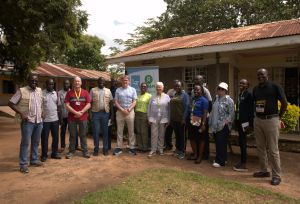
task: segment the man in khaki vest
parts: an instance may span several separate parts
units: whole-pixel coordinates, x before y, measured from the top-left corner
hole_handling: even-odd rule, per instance
[[[16,113],[16,117],[17,121],[21,123],[21,133],[20,156],[19,161],[21,173],[29,173],[28,164],[28,147],[31,142],[30,163],[31,166],[41,166],[42,164],[38,157],[38,148],[40,140],[42,130],[43,126],[42,119],[42,89],[37,87],[38,81],[38,75],[30,75],[28,78],[28,86],[23,87],[18,90],[12,97],[9,101],[8,106],[13,109]]]
[[[110,111],[112,111],[112,102],[113,98],[110,89],[104,88],[105,80],[103,77],[99,77],[98,82],[98,87],[96,87],[92,88],[90,92],[91,100],[91,104],[93,131],[94,147],[94,151],[93,156],[98,156],[99,152],[99,140],[100,128],[102,133],[103,139],[103,155],[108,155],[108,148],[109,150],[108,141],[108,126]],[[113,115],[112,113],[111,116]]]

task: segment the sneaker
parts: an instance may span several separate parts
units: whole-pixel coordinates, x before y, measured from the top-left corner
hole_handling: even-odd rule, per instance
[[[66,159],[72,159],[73,155],[73,153],[72,152],[68,152],[66,156]]]
[[[266,177],[270,177],[270,172],[266,172],[258,171],[259,172],[255,172],[253,175],[253,177],[261,178]]]
[[[38,162],[30,163],[30,166],[38,167],[43,166],[43,163],[40,161],[36,161]]]
[[[173,156],[177,157],[179,154],[179,152],[176,148],[173,152]]]
[[[178,153],[177,158],[180,159],[184,159],[185,155],[184,153]]]
[[[119,156],[118,155],[122,154],[122,150],[120,148],[116,148],[115,150],[114,148],[113,155]]]
[[[163,156],[164,154],[163,150],[160,150],[159,153],[160,156]]]
[[[136,150],[134,149],[129,149],[129,154],[134,155],[136,155]]]
[[[148,157],[151,157],[156,155],[156,151],[150,151],[148,155]]]
[[[221,166],[221,165],[215,162],[211,165],[216,168],[220,168]]]
[[[20,167],[20,172],[25,174],[29,173],[29,168],[27,167]]]
[[[271,185],[279,185],[281,182],[281,178],[273,177],[271,181]]]
[[[90,154],[88,152],[84,152],[86,153],[83,153],[83,157],[86,158],[90,158]]]
[[[234,166],[233,165],[233,170],[236,171],[241,172],[245,172],[249,170],[247,169],[245,164],[241,163],[239,163],[237,164]]]
[[[98,156],[99,154],[99,152],[98,151],[94,151],[93,154],[93,156]]]

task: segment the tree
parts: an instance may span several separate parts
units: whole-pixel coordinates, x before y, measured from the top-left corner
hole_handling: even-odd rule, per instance
[[[131,38],[124,41],[119,41],[121,45],[125,46],[125,50],[133,48],[154,40],[182,36],[189,35],[218,30],[269,22],[295,18],[300,18],[300,0],[259,0],[192,0],[164,0],[167,4],[167,10],[157,18],[148,19],[143,26],[137,27],[134,33],[131,34]]]
[[[96,36],[84,35],[82,35],[82,36],[74,41],[73,47],[67,50],[65,55],[65,59],[66,63],[70,66],[87,69],[91,69],[104,71],[106,70],[105,59],[104,55],[101,54],[101,48],[105,45],[104,41]]]
[[[13,63],[16,72],[19,78],[24,80],[30,72],[41,60],[45,60],[49,56],[54,56],[53,51],[63,52],[72,44],[72,40],[78,37],[87,27],[87,12],[77,9],[81,4],[81,0],[54,0],[56,1],[46,0],[41,1],[33,0],[1,0],[0,15],[0,56],[1,64],[8,62]]]

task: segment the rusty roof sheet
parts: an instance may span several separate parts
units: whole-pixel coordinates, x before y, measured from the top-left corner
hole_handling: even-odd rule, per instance
[[[93,70],[81,69],[72,67],[62,64],[55,64],[42,62],[38,67],[37,65],[36,69],[31,72],[37,74],[41,76],[61,77],[72,78],[78,76],[83,79],[97,79],[102,76],[105,80],[110,81],[110,73],[108,72],[99,71]]]
[[[271,38],[298,35],[300,34],[300,19],[294,19],[292,20],[286,20],[269,23],[261,24],[229,29],[210,32],[186,36],[157,40],[118,54],[110,58],[110,59],[125,57],[133,56],[150,53],[190,48],[226,44],[257,40]]]

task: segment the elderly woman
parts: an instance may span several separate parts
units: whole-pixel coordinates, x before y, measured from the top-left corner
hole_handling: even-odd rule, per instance
[[[170,98],[167,94],[163,93],[164,86],[162,82],[157,82],[156,85],[156,94],[151,97],[148,107],[148,120],[151,127],[151,150],[148,156],[151,157],[155,155],[158,150],[160,155],[164,155],[163,151],[164,141],[165,129],[169,122],[169,106]]]
[[[137,99],[135,110],[135,121],[136,137],[138,148],[141,152],[146,152],[148,149],[148,123],[147,112],[149,101],[151,97],[151,94],[147,92],[147,84],[143,82],[143,83],[140,84],[140,94]]]
[[[202,85],[196,84],[194,87],[194,96],[192,100],[191,107],[191,116],[189,128],[189,137],[191,145],[194,155],[194,157],[190,157],[189,160],[195,160],[196,165],[197,164],[201,163],[202,157],[203,155],[205,134],[206,126],[206,122],[209,105],[209,103],[207,99],[203,96],[204,94],[204,89]]]
[[[228,85],[222,81],[217,88],[217,95],[212,108],[209,119],[209,124],[215,140],[216,148],[216,156],[214,161],[213,166],[217,168],[225,165],[226,160],[227,162],[227,148],[228,138],[231,127],[234,120],[234,102],[227,93],[228,89]]]

